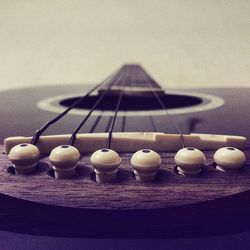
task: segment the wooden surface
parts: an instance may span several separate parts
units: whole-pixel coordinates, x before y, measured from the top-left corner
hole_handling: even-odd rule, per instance
[[[1,193],[13,197],[29,201],[52,205],[85,209],[116,209],[120,210],[137,209],[149,209],[173,207],[202,202],[237,194],[241,192],[249,190],[250,184],[250,167],[248,162],[240,172],[232,173],[227,173],[216,171],[212,164],[212,156],[213,152],[206,152],[207,162],[201,175],[197,178],[191,177],[183,177],[177,174],[174,169],[173,153],[167,153],[161,154],[163,161],[156,180],[152,183],[143,183],[137,182],[134,178],[130,164],[131,154],[121,154],[122,162],[116,182],[109,184],[97,184],[94,180],[93,169],[89,162],[89,155],[83,156],[78,166],[76,174],[73,178],[65,180],[61,179],[57,180],[46,174],[51,167],[47,157],[41,158],[36,172],[32,174],[22,176],[6,172],[7,168],[10,164],[6,155],[1,154],[1,163],[0,179]],[[245,154],[249,155],[250,151],[249,146]],[[3,151],[2,145],[0,150]]]
[[[123,160],[118,181],[112,184],[99,185],[90,179],[92,170],[87,157],[85,163],[81,162],[75,178],[68,180],[56,180],[48,176],[47,172],[50,167],[45,158],[42,159],[37,172],[28,176],[17,176],[6,172],[6,168],[10,165],[6,155],[1,155],[0,172],[0,212],[6,214],[12,218],[21,218],[25,221],[35,220],[36,225],[45,222],[49,225],[58,224],[61,230],[67,230],[64,235],[74,232],[76,235],[96,237],[181,237],[190,235],[201,236],[212,235],[218,233],[235,232],[243,227],[249,229],[250,221],[249,215],[250,207],[249,174],[249,160],[243,170],[238,173],[224,173],[215,171],[211,166],[206,166],[202,175],[198,178],[185,178],[176,174],[173,169],[173,154],[163,154],[163,163],[157,180],[153,183],[145,184],[136,182],[131,172],[130,164],[126,165],[126,157],[130,158],[130,154],[122,156]],[[172,116],[184,133],[206,133],[240,135],[250,138],[249,117],[241,114],[244,109],[250,105],[249,89],[242,90],[234,89],[220,89],[212,90],[206,89],[194,91],[216,95],[224,99],[225,105],[219,108],[202,112],[178,115]],[[83,87],[71,85],[66,88],[53,86],[42,88],[38,87],[29,89],[10,91],[0,94],[0,100],[1,128],[0,139],[15,135],[25,135],[29,136],[47,120],[52,118],[56,114],[37,109],[37,101],[48,97],[48,93],[52,96],[68,93],[78,93],[85,91]],[[173,127],[166,120],[166,116],[159,116],[139,117],[140,124],[137,116],[126,117],[126,131],[159,131],[169,133],[176,133]],[[61,122],[51,128],[48,134],[56,134],[69,133],[79,122],[80,116],[69,115]],[[106,131],[109,117],[102,117],[94,132],[101,132]],[[94,116],[84,128],[82,132],[88,132],[96,118]],[[121,131],[122,118],[117,120],[116,131]],[[207,164],[211,163],[211,155],[215,152],[206,152],[208,159]],[[32,233],[32,227],[27,226],[27,233]],[[249,146],[245,152],[249,158]]]

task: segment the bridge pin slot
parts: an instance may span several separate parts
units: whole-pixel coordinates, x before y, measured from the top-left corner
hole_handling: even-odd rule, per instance
[[[244,164],[246,160],[245,154],[240,150],[236,148],[232,147],[224,147],[217,150],[214,155],[214,162],[216,166],[216,169],[220,171],[231,171],[238,170],[243,167]]]
[[[70,145],[62,145],[57,147],[52,150],[49,157],[50,161],[53,165],[54,174],[56,179],[67,178],[68,178],[72,177],[75,173],[75,169],[78,162],[80,158],[80,154],[77,148],[74,147]]]
[[[121,158],[119,157],[118,153],[113,150],[104,148],[96,151],[91,155],[90,160],[91,164],[93,165],[97,183],[104,183],[111,182],[115,180],[117,176],[118,168],[121,162]]]
[[[23,143],[15,146],[11,149],[8,156],[10,161],[12,162],[14,168],[16,173],[19,174],[28,174],[34,171],[36,167],[40,154],[39,150],[35,145],[27,143]]]
[[[155,178],[160,167],[161,162],[161,158],[159,154],[156,152],[152,150],[148,149],[143,149],[134,153],[131,159],[131,166],[132,164],[134,174],[137,181],[148,182],[155,180]]]
[[[182,149],[177,152],[174,159],[177,166],[177,170],[180,175],[187,176],[198,176],[201,172],[205,162],[206,158],[203,152],[195,148],[191,147],[187,147]]]

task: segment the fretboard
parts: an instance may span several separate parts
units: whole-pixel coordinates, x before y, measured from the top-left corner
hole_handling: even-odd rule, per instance
[[[139,65],[135,64],[127,64],[129,65],[124,65],[119,69],[117,73],[113,74],[106,82],[104,86],[99,90],[99,93],[101,93],[109,88],[112,94],[117,93],[121,91],[132,94],[139,93],[137,92],[148,94],[153,89],[158,92],[163,92],[163,91],[158,83]]]
[[[161,88],[158,84],[140,65],[133,64],[131,65],[126,65],[122,66],[118,72],[110,79],[108,81],[106,85],[113,84],[113,86],[137,87],[143,87],[150,88],[148,87],[155,88]]]

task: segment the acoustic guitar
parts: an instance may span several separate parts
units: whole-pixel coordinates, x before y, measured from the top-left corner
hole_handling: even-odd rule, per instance
[[[1,121],[0,194],[0,212],[5,214],[9,221],[20,220],[24,223],[33,223],[50,226],[53,230],[44,229],[43,233],[54,235],[69,235],[99,237],[180,237],[203,236],[225,233],[231,233],[249,229],[250,221],[250,172],[248,156],[250,149],[246,138],[250,137],[249,120],[246,109],[250,106],[249,89],[224,88],[210,89],[164,89],[139,65],[124,65],[120,69],[96,86],[70,84],[65,86],[57,85],[10,90],[0,93]],[[80,151],[81,157],[70,176],[59,174],[48,158],[54,148],[70,144]],[[96,177],[101,173],[93,167],[90,157],[96,150],[116,151],[121,161],[112,181],[102,181]],[[38,147],[40,154],[38,162],[33,171],[29,173],[17,171],[9,159],[12,148],[17,145],[29,145],[30,143]],[[176,163],[175,154],[184,147],[204,152],[206,159],[195,176],[183,173]],[[219,169],[214,162],[213,156],[218,149],[223,147],[229,150],[235,147],[244,152],[247,160],[242,168],[234,170]],[[159,169],[148,182],[144,174],[138,177],[131,160],[136,151],[147,153],[154,152],[160,157]],[[28,226],[23,229],[30,233],[38,233],[31,230],[33,226]],[[18,230],[18,225],[8,226],[9,230]]]

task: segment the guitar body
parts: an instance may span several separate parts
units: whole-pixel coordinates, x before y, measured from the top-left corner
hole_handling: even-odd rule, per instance
[[[6,154],[2,154],[0,158],[0,211],[5,214],[28,221],[50,224],[57,227],[61,235],[68,233],[78,236],[82,235],[94,237],[164,237],[203,236],[229,232],[235,232],[247,229],[249,224],[250,200],[250,168],[248,159],[241,171],[231,173],[217,171],[213,165],[213,157],[214,151],[204,151],[207,159],[203,172],[197,177],[182,177],[176,171],[174,160],[175,152],[161,152],[162,165],[155,181],[151,183],[142,183],[136,181],[131,170],[130,159],[134,152],[121,154],[122,162],[116,182],[111,183],[99,184],[95,182],[95,178],[88,154],[83,155],[77,168],[76,175],[70,179],[55,179],[49,175],[51,167],[47,156],[41,156],[36,172],[28,175],[17,175],[7,171],[11,164]],[[170,90],[173,93],[201,98],[201,102],[194,107],[202,107],[193,111],[180,108],[175,110],[171,116],[183,133],[200,133],[238,135],[250,138],[249,117],[243,113],[250,104],[250,89],[189,89],[187,90]],[[35,130],[54,117],[62,102],[57,97],[86,92],[90,86],[72,85],[66,86],[54,85],[56,86],[36,87],[6,91],[0,93],[1,141],[10,136],[32,136]],[[140,110],[128,112],[127,117],[122,112],[118,116],[114,131],[131,131],[135,132],[148,131],[156,131],[168,133],[176,133],[167,116],[160,112]],[[76,114],[69,114],[49,129],[45,134],[69,134],[81,120],[80,108]],[[95,123],[95,132],[106,132],[110,123],[110,114],[104,112],[99,119],[101,111],[92,115],[80,132],[89,133]],[[202,108],[208,101],[209,96],[222,101],[209,107]],[[249,159],[250,148],[248,144],[244,152]],[[54,109],[46,104],[51,96],[50,104],[54,105]],[[55,231],[46,233],[54,235]],[[4,151],[2,143],[0,150]]]

